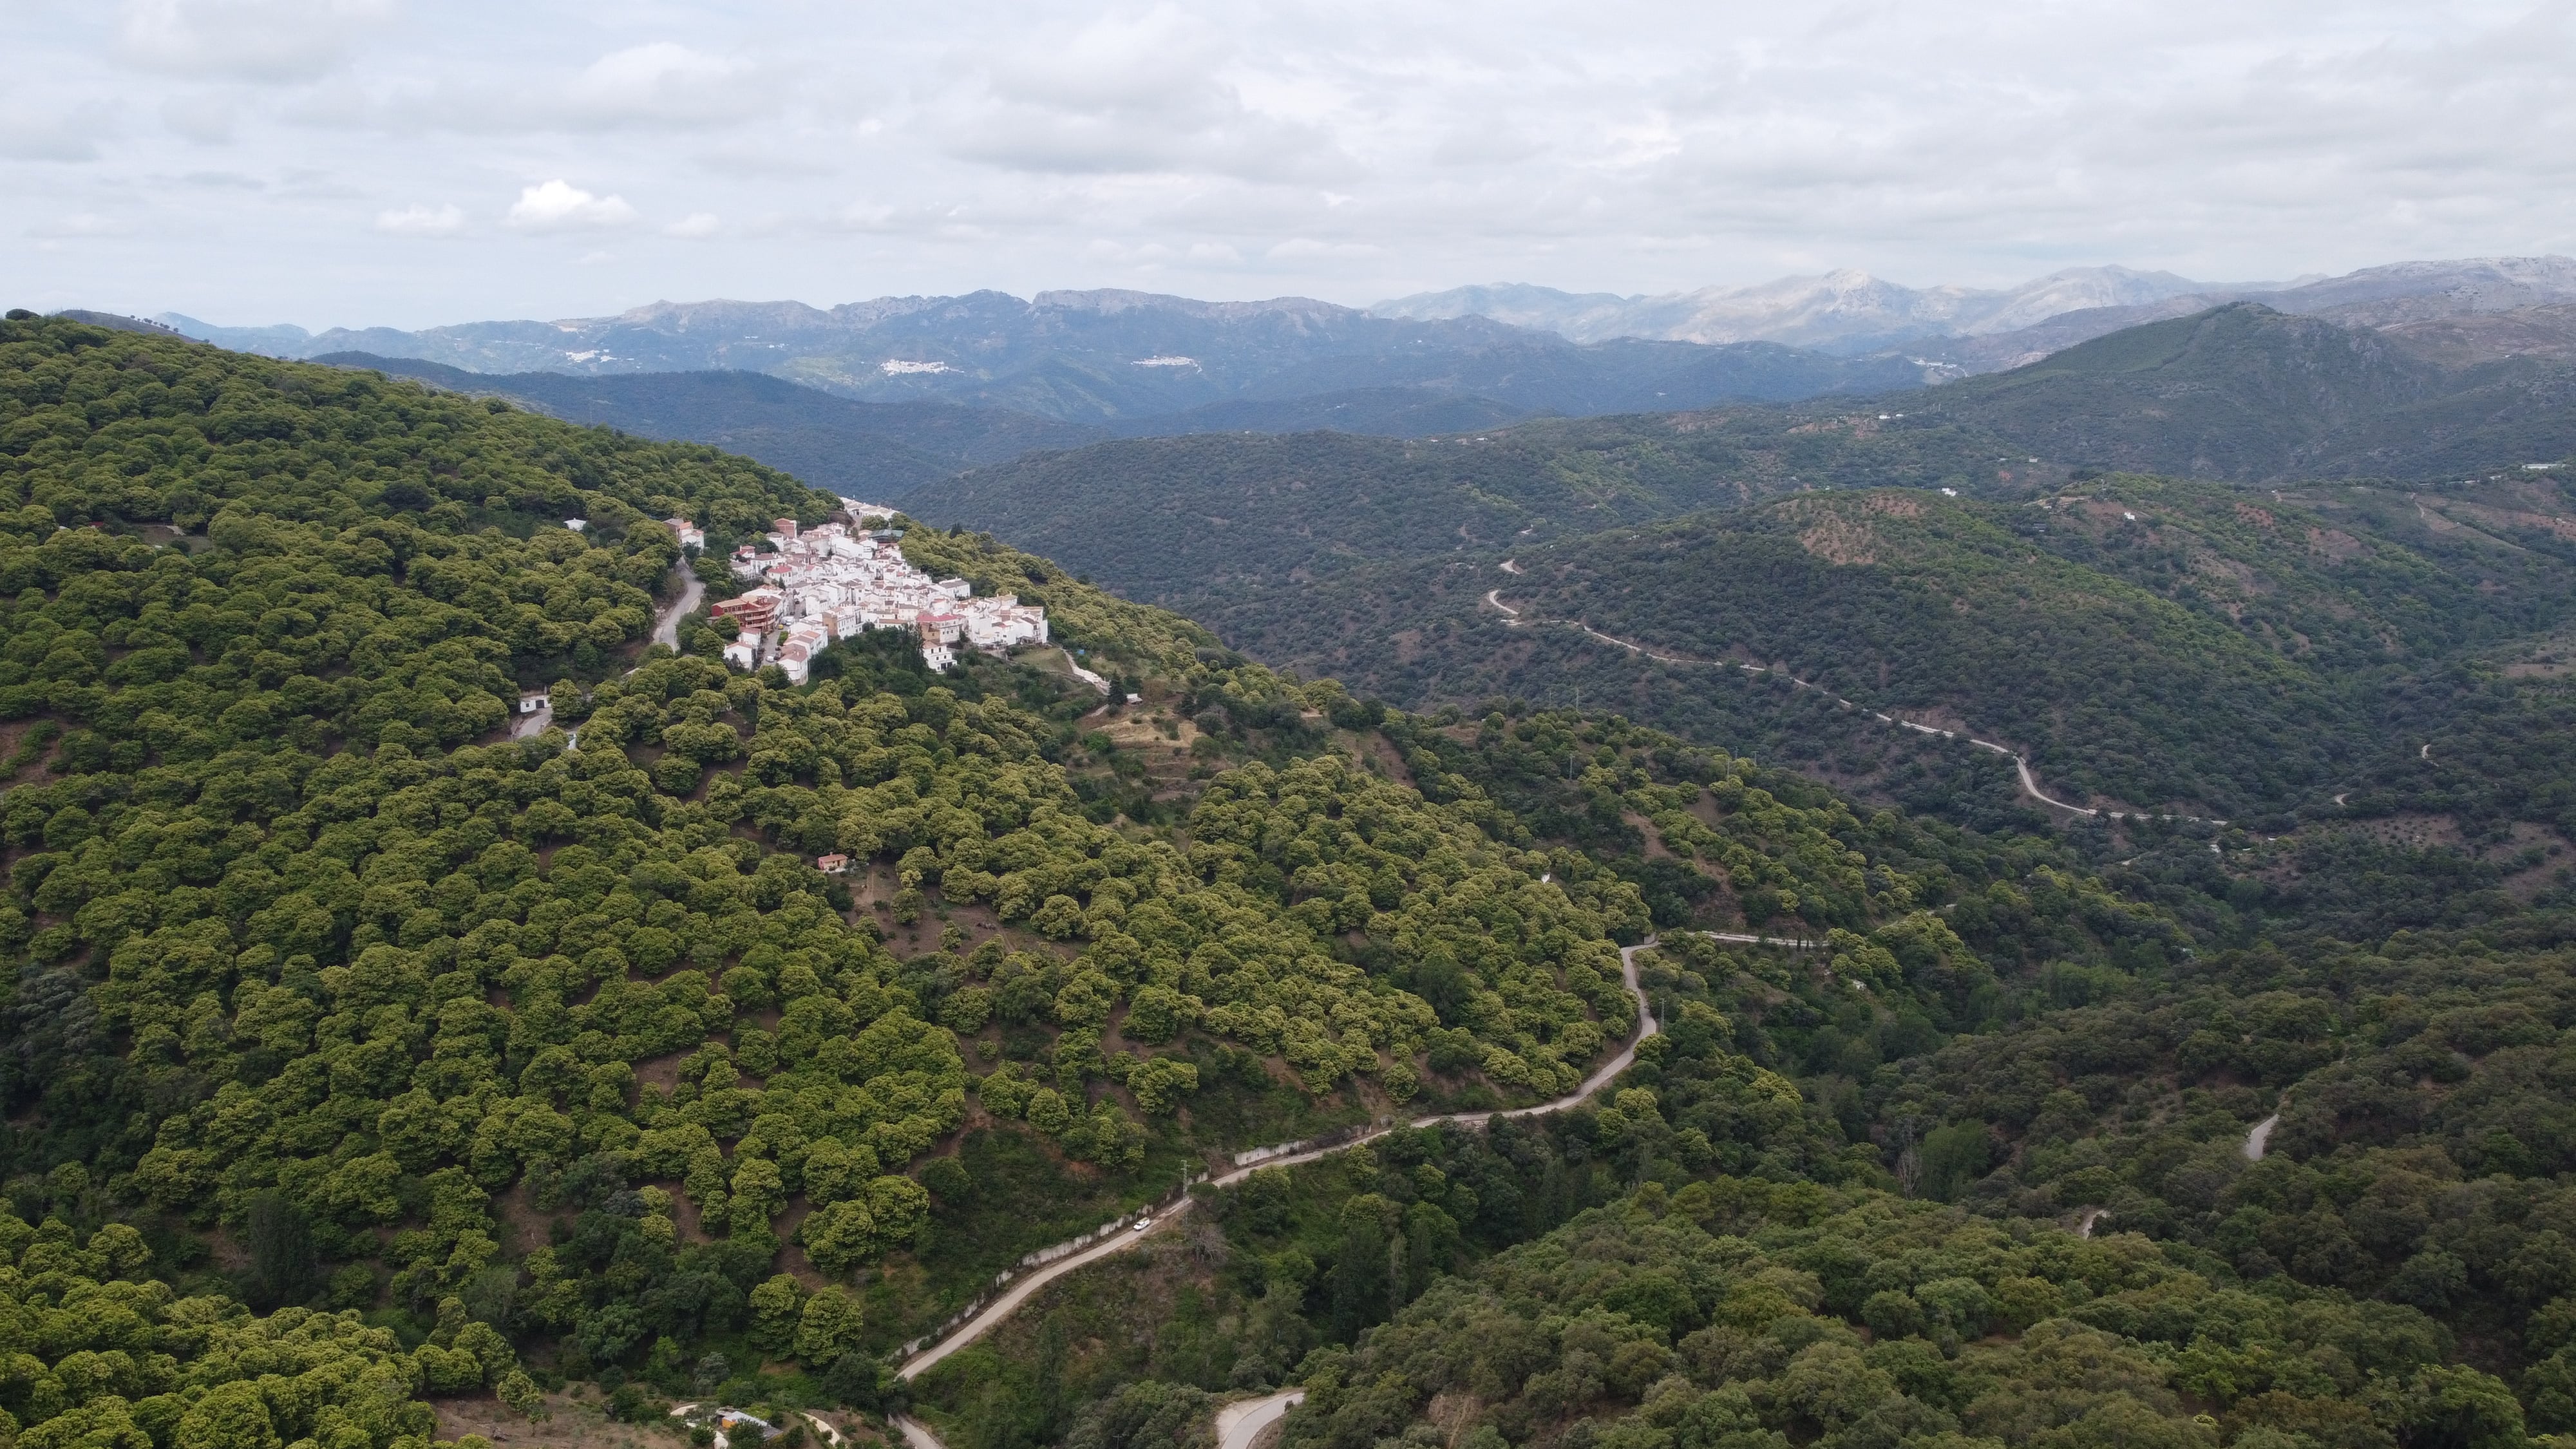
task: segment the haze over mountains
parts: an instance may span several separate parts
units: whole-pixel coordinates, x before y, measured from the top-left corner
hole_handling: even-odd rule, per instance
[[[1705,342],[1766,340],[1843,352],[1862,352],[1923,337],[1973,336],[2030,326],[2071,311],[2150,304],[2211,289],[2169,272],[2144,273],[2108,266],[2064,270],[2009,289],[1983,290],[1941,285],[1917,290],[1851,268],[1739,288],[1709,287],[1686,293],[1623,297],[1604,293],[1575,294],[1521,283],[1463,287],[1380,302],[1370,309],[1375,315],[1423,320],[1476,316],[1552,331],[1581,342],[1617,336]]]
[[[737,450],[841,492],[895,500],[968,470],[1124,438],[1319,431],[1418,439],[1490,431],[1535,418],[1688,412],[1864,396],[1890,413],[1953,417],[2007,454],[2255,481],[2297,470],[2413,477],[2562,455],[2564,402],[2576,392],[2576,259],[2541,257],[2406,262],[2291,284],[2226,287],[2115,266],[2067,269],[2010,289],[1908,288],[1852,271],[1659,297],[1575,294],[1522,285],[1461,288],[1354,309],[1298,297],[1226,304],[1124,291],[885,298],[822,309],[794,302],[657,303],[608,318],[471,322],[419,331],[216,326],[174,313],[146,323],[249,352],[381,369],[454,390],[501,396],[562,419]],[[2233,305],[2224,324],[2180,332],[2152,328]],[[2080,352],[2086,343],[2135,333],[2108,351]],[[1992,374],[1963,393],[1944,385]],[[1089,476],[1081,463],[1047,476]]]
[[[1586,415],[1881,392],[2017,367],[2123,328],[2245,300],[2354,327],[2419,329],[2454,364],[2572,345],[2568,318],[2546,310],[2576,302],[2576,259],[2548,257],[2405,262],[2289,284],[2218,284],[2115,266],[2066,269],[2009,289],[1911,288],[1853,271],[1660,296],[1577,294],[1518,284],[1466,287],[1389,301],[1365,311],[1302,298],[1223,303],[1116,290],[887,298],[820,309],[793,301],[656,303],[607,318],[473,322],[423,330],[217,326],[171,312],[157,320],[190,336],[265,355],[306,359],[346,353],[433,363],[477,373],[600,376],[724,370],[764,373],[861,401],[995,408],[1128,434],[1314,428],[1419,436],[1543,414]]]
[[[1341,393],[1413,388],[1428,397],[1465,393],[1488,399],[1510,415],[1652,410],[1734,400],[1781,400],[1837,391],[1879,391],[1921,382],[1923,370],[1901,360],[1856,362],[1758,342],[1723,346],[1625,339],[1586,344],[1477,317],[1417,323],[1299,298],[1223,304],[1131,292],[1048,292],[1026,301],[994,291],[949,298],[885,298],[823,310],[794,302],[656,303],[612,318],[472,323],[423,331],[220,328],[174,314],[163,319],[186,334],[244,350],[302,359],[347,352],[429,361],[482,373],[556,372],[590,376],[722,369],[762,372],[868,402],[942,401],[1092,424],[1173,415],[1220,403],[1277,403]]]
[[[1910,415],[1972,424],[2010,442],[2013,448],[2064,462],[2242,482],[2348,477],[2447,479],[2559,460],[2576,451],[2576,368],[2569,363],[2569,308],[2539,308],[2375,329],[2276,311],[2258,302],[2236,302],[2193,315],[2149,322],[2088,340],[2014,370],[1980,376],[1910,395]]]
[[[1910,347],[1912,355],[1972,372],[1996,370],[2140,322],[2198,312],[2227,301],[2258,301],[2277,310],[2372,326],[2576,300],[2576,258],[2547,257],[2405,262],[2288,283],[2218,284],[2115,266],[2067,269],[2006,289],[1910,288],[1850,269],[1750,286],[1641,297],[1571,293],[1521,284],[1464,287],[1381,302],[1370,309],[1375,315],[1426,320],[1481,316],[1585,341],[1617,336],[1714,343],[1764,339],[1850,357],[1938,338],[1950,347]]]

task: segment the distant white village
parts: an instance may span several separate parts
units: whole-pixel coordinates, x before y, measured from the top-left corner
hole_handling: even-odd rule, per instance
[[[740,633],[724,650],[726,662],[745,671],[776,663],[794,685],[807,683],[811,660],[832,643],[869,629],[898,628],[917,634],[924,662],[936,673],[953,667],[959,645],[1000,653],[1018,645],[1048,643],[1048,623],[1042,607],[1020,605],[1014,594],[975,598],[965,579],[934,579],[902,557],[894,532],[869,531],[834,522],[803,530],[793,519],[778,519],[767,537],[768,551],[750,543],[738,549],[730,565],[737,577],[759,583],[738,597],[712,605],[711,614],[736,620]],[[668,521],[685,547],[704,547],[704,533],[682,520]],[[892,510],[843,500],[852,519],[891,514]]]

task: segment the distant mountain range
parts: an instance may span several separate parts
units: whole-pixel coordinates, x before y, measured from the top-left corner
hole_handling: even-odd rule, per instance
[[[311,360],[411,377],[442,389],[506,398],[549,416],[659,439],[701,442],[744,454],[846,495],[883,500],[967,469],[1113,439],[1212,434],[1334,432],[1410,439],[1500,428],[1546,415],[1640,413],[1913,386],[1923,374],[1911,364],[1844,360],[1763,342],[1716,347],[1627,340],[1581,347],[1544,335],[1504,328],[1516,345],[1435,358],[1448,375],[1419,381],[1428,368],[1387,367],[1364,355],[1308,361],[1266,387],[1176,410],[1073,417],[993,403],[996,396],[1055,402],[1031,374],[1072,370],[1057,358],[957,401],[939,397],[856,398],[765,373],[737,370],[644,371],[584,374],[556,371],[480,372],[422,358],[357,351],[318,352]]]
[[[541,371],[489,375],[418,359],[338,351],[311,360],[412,378],[444,390],[505,398],[544,415],[656,439],[696,442],[743,454],[843,496],[879,501],[971,467],[1002,462],[1035,450],[1074,448],[1110,437],[1106,430],[1007,410],[924,400],[890,403],[861,402],[751,371],[692,371],[593,376]]]
[[[2009,290],[1907,289],[1853,272],[1657,298],[1572,294],[1525,286],[1467,288],[1385,304],[1373,313],[1302,299],[1226,304],[1118,291],[884,299],[823,309],[791,303],[659,303],[610,318],[471,323],[422,331],[215,327],[187,317],[96,319],[140,331],[168,327],[233,348],[382,369],[448,389],[503,396],[562,419],[733,449],[841,492],[891,501],[963,472],[1127,438],[1325,431],[1413,440],[1490,432],[1544,418],[1787,409],[1756,428],[1825,426],[1836,413],[1942,417],[1993,443],[1993,454],[2249,482],[2300,476],[2452,477],[2576,452],[2576,259],[2547,257],[2410,262],[2291,284],[2218,290],[2174,274],[2107,267],[2067,270]],[[1115,464],[1106,456],[1013,482],[1024,498]]]
[[[2278,311],[2259,302],[2232,302],[2191,315],[2143,323],[2078,343],[2027,365],[1884,400],[1917,422],[1944,421],[1990,433],[2022,451],[2065,463],[2252,483],[2318,478],[2452,479],[2576,455],[2576,306],[2534,307],[2373,327]]]
[[[2576,304],[2576,258],[2544,257],[2405,262],[2288,283],[2218,284],[2115,266],[2066,269],[2011,288],[1907,287],[1853,271],[1656,296],[1573,293],[1520,284],[1467,287],[1387,301],[1365,311],[1302,298],[1220,303],[1118,290],[885,298],[822,309],[795,302],[660,302],[605,318],[474,322],[422,330],[217,326],[170,312],[156,322],[227,347],[295,359],[347,353],[424,361],[477,373],[598,375],[755,371],[872,404],[929,401],[1009,411],[1126,434],[1322,425],[1366,418],[1359,430],[1417,434],[1455,428],[1444,401],[1469,396],[1473,427],[1534,415],[1658,411],[1886,390],[2013,368],[2117,330],[2242,300],[2361,328],[2412,328]],[[2492,356],[2514,351],[2512,327],[2461,330],[2442,345]],[[2542,332],[2563,331],[2563,319],[2541,318]]]
[[[1771,341],[1850,357],[1892,351],[1970,373],[2001,370],[2126,326],[2199,312],[2227,301],[2257,301],[2282,312],[2326,316],[2349,325],[2376,326],[2576,301],[2576,258],[2547,256],[2406,262],[2288,283],[2215,284],[2115,266],[2068,269],[2008,289],[1908,288],[1852,269],[1749,286],[1649,296],[1565,292],[1520,283],[1464,287],[1378,303],[1373,315],[1420,321],[1483,318],[1556,333],[1580,343],[1627,337],[1708,343]]]
[[[2077,310],[2144,305],[2208,290],[2203,284],[2166,272],[2144,273],[2110,266],[2065,270],[2004,291],[1943,287],[1916,290],[1854,270],[1787,278],[1751,287],[1636,297],[1568,293],[1522,284],[1465,287],[1382,302],[1371,309],[1374,315],[1419,321],[1478,316],[1558,333],[1579,342],[1631,337],[1712,343],[1764,340],[1849,354],[1863,353],[1925,337],[1976,336],[2017,329]]]
[[[1457,394],[1482,399],[1487,419],[1699,407],[1727,401],[1781,401],[1833,392],[1882,391],[1923,381],[1924,369],[1902,359],[1851,360],[1760,341],[1719,345],[1628,338],[1590,344],[1483,318],[1406,321],[1304,299],[1222,304],[1130,292],[1048,292],[1026,301],[993,291],[948,298],[887,298],[823,310],[792,302],[655,304],[611,318],[471,323],[422,331],[217,327],[174,313],[159,319],[187,335],[238,349],[301,359],[348,353],[423,361],[478,373],[601,376],[721,370],[759,372],[869,403],[943,402],[1129,431],[1193,431],[1234,425],[1222,409],[1203,424],[1182,417],[1200,408],[1285,404],[1300,421],[1317,416],[1307,399],[1411,389],[1421,404]],[[1362,409],[1401,429],[1413,406]],[[1123,426],[1144,418],[1179,420],[1137,428]]]
[[[964,524],[1057,559],[1132,597],[1167,605],[1224,630],[1238,594],[1297,590],[1336,572],[1368,564],[1534,548],[1624,525],[1799,493],[1896,485],[1988,498],[2023,498],[2082,472],[2129,471],[2244,485],[2373,478],[2443,483],[2550,472],[2576,453],[2576,362],[2543,354],[2451,365],[2411,336],[2235,303],[2098,337],[2021,369],[1878,397],[1584,419],[1533,420],[1505,429],[1417,441],[1312,434],[1116,440],[979,467],[885,497],[925,522]],[[2576,356],[2576,325],[2543,339]]]

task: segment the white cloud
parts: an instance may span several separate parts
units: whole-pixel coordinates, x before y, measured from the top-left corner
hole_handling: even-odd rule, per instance
[[[664,235],[680,239],[701,240],[715,236],[720,228],[720,222],[715,214],[707,212],[694,212],[677,222],[669,224],[662,229]]]
[[[739,119],[767,107],[755,65],[745,60],[703,53],[666,40],[624,49],[598,59],[573,79],[562,95],[561,111],[566,119],[604,126],[640,123],[652,125],[693,124]]]
[[[447,237],[461,234],[466,227],[464,212],[452,203],[433,208],[424,204],[414,204],[404,208],[383,210],[377,216],[373,225],[377,231],[392,235],[415,237]]]
[[[290,313],[316,325],[611,311],[654,296],[857,296],[1136,283],[1205,296],[1314,295],[1355,302],[1478,280],[1648,293],[1855,266],[1906,283],[2006,284],[2071,265],[2114,261],[2219,281],[2339,270],[2402,258],[2576,251],[2576,10],[2565,0],[2352,0],[2333,6],[2210,0],[1859,0],[1822,9],[1637,0],[1427,0],[1369,7],[1344,0],[977,0],[907,8],[662,0],[635,7],[479,0],[0,0],[13,84],[0,94],[0,166],[10,187],[9,233],[40,217],[133,216],[142,232],[88,265],[76,240],[10,274],[29,289],[197,312]],[[454,241],[412,249],[400,287],[332,257],[356,219],[455,197],[467,215]],[[697,246],[634,246],[578,271],[571,259],[614,233],[686,236],[719,217]],[[555,266],[534,264],[525,235],[574,234]],[[257,189],[190,184],[210,154]]]
[[[444,75],[403,75],[373,82],[357,77],[336,79],[291,107],[295,119],[324,128],[375,130],[399,134],[452,131],[481,134],[601,134],[625,131],[715,131],[771,113],[781,101],[778,89],[754,62],[661,41],[616,50],[571,73],[551,66],[503,65]]]
[[[1228,73],[1236,58],[1228,31],[1168,6],[1135,16],[1106,16],[1073,30],[1042,30],[1002,49],[998,55],[964,61],[965,79],[942,100],[940,127],[951,155],[1025,172],[1069,174],[1200,173],[1265,181],[1339,173],[1349,166],[1328,128],[1296,115],[1254,106]]]
[[[1440,166],[1470,166],[1501,165],[1527,161],[1541,152],[1542,147],[1505,119],[1487,116],[1452,131],[1441,138],[1431,152],[1431,161]]]
[[[1266,255],[1275,259],[1361,257],[1379,254],[1385,249],[1373,244],[1350,242],[1327,242],[1309,238],[1297,237],[1282,241],[1269,248]]]
[[[28,227],[27,234],[38,238],[59,239],[108,238],[130,235],[134,229],[130,221],[82,211],[52,217]]]
[[[505,218],[505,224],[520,231],[543,232],[617,228],[630,225],[637,219],[636,210],[618,195],[599,197],[557,179],[524,188]]]
[[[119,19],[117,42],[119,55],[128,62],[169,72],[267,82],[312,79],[341,65],[364,34],[392,18],[392,0],[125,0]]]
[[[73,162],[95,161],[102,156],[101,140],[113,130],[113,118],[105,108],[91,104],[52,114],[12,105],[0,109],[0,157],[18,160]]]
[[[160,108],[161,120],[170,130],[199,144],[216,145],[228,143],[233,139],[241,109],[235,98],[226,94],[200,92],[173,96],[163,102]]]

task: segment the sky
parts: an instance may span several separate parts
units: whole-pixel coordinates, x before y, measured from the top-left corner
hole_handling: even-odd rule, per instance
[[[1911,285],[2007,285],[2066,266],[2116,263],[2224,283],[2332,273],[2400,259],[2576,252],[2576,6],[2237,0],[1938,0],[1800,5],[1624,0],[1121,5],[851,0],[1,0],[0,305],[184,313],[215,323],[415,327],[488,318],[600,316],[659,299],[798,299],[821,306],[885,295],[1123,287],[1226,300],[1301,294],[1354,305],[1472,282],[1525,281],[1582,291],[1660,293],[1853,267]]]

